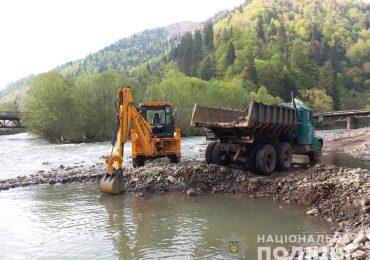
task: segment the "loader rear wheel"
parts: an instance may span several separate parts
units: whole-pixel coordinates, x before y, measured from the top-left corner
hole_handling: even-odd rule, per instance
[[[175,164],[180,163],[180,157],[175,155],[171,155],[169,156],[170,160],[170,163],[177,163]]]
[[[279,170],[285,170],[290,168],[292,164],[292,149],[290,144],[285,142],[283,143],[278,143],[276,146],[276,169]]]
[[[212,163],[219,165],[223,165],[224,166],[228,164],[228,162],[226,154],[222,153],[220,149],[221,144],[222,143],[218,142],[214,145],[212,152]]]
[[[275,148],[271,145],[264,145],[257,151],[256,158],[256,167],[259,172],[264,175],[270,175],[274,172],[276,164],[276,153]]]
[[[144,166],[145,162],[145,157],[143,156],[138,156],[135,158],[133,158],[133,167],[136,168]]]
[[[212,159],[212,152],[214,147],[217,142],[213,141],[213,142],[208,143],[205,154],[205,156],[207,164],[211,164],[213,162]]]

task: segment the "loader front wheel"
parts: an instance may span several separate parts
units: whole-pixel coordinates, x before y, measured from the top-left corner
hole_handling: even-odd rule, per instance
[[[133,158],[133,167],[136,168],[144,166],[145,162],[145,157],[143,156],[138,156],[135,158]]]
[[[207,145],[205,154],[206,162],[207,164],[211,164],[213,162],[212,159],[212,153],[213,149],[217,142],[213,141],[213,142],[208,143],[208,145]]]
[[[264,145],[257,151],[256,158],[256,165],[257,169],[261,174],[266,175],[270,175],[274,172],[276,164],[276,153],[275,148],[271,145]]]

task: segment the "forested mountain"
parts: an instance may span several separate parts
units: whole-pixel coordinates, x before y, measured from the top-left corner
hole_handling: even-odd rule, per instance
[[[144,31],[133,35],[127,38],[124,38],[97,52],[89,55],[83,59],[72,62],[70,62],[56,68],[55,71],[68,75],[70,75],[75,78],[79,76],[84,75],[102,72],[110,70],[115,70],[122,73],[137,65],[142,64],[166,52],[171,46],[175,44],[180,36],[184,33],[192,30],[201,24],[193,22],[181,22],[165,27]]]
[[[89,139],[108,139],[113,123],[114,108],[112,102],[117,86],[122,84],[132,86],[136,101],[173,101],[176,107],[177,123],[182,129],[183,134],[192,134],[195,130],[189,127],[191,113],[194,103],[209,106],[223,106],[241,108],[253,98],[268,103],[277,103],[290,100],[291,91],[315,111],[329,111],[335,109],[346,109],[370,107],[370,5],[362,1],[344,0],[253,0],[247,2],[238,8],[206,23],[203,27],[184,34],[173,44],[169,51],[162,53],[160,58],[148,65],[146,61],[124,73],[116,69],[101,73],[98,66],[86,67],[82,65],[59,68],[62,73],[55,72],[43,74],[35,79],[32,85],[33,91],[28,97],[26,106],[27,114],[26,122],[32,131],[52,139],[59,140],[62,135],[64,140],[79,141]],[[104,68],[111,66],[110,60],[119,62],[119,59],[108,58]],[[110,46],[105,53],[113,55],[115,46]],[[67,124],[69,118],[77,119],[75,125]],[[132,52],[132,63],[136,59],[137,52]],[[126,58],[121,64],[133,65]],[[85,64],[93,64],[92,60]]]
[[[314,102],[315,98],[327,100],[328,104],[332,98],[334,109],[361,108],[370,103],[367,98],[370,92],[370,6],[362,1],[340,0],[313,0],[309,1],[289,0],[255,0],[247,3],[214,25],[208,23],[202,31],[197,29],[194,33],[186,33],[181,39],[179,45],[172,49],[170,58],[176,61],[181,72],[188,76],[193,76],[208,80],[215,78],[221,80],[240,79],[245,87],[250,90],[255,90],[263,86],[267,88],[271,94],[289,100],[292,91],[297,95]],[[325,109],[332,109],[330,104]]]
[[[127,71],[133,67],[165,54],[178,40],[181,35],[186,32],[201,26],[201,23],[191,22],[180,22],[164,27],[144,31],[122,39],[114,43],[95,53],[93,53],[82,59],[66,63],[58,67],[53,70],[74,79],[80,76],[112,70],[122,73]],[[24,99],[28,90],[30,83],[35,76],[33,75],[11,83],[4,89],[0,91],[0,105],[8,107],[15,102],[22,107]]]

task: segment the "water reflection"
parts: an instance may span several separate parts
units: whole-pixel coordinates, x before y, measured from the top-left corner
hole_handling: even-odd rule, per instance
[[[357,168],[361,168],[370,170],[370,164],[368,164],[361,160],[353,157],[347,154],[334,152],[324,152],[322,155],[322,163],[332,165],[341,166],[339,167]]]
[[[70,184],[66,185],[41,185],[0,192],[0,259],[19,258],[95,259],[156,259],[165,258],[188,259],[225,259],[222,238],[228,238],[234,233],[239,237],[245,237],[248,246],[247,259],[256,259],[257,251],[257,235],[262,234],[325,234],[330,231],[331,225],[319,218],[306,216],[302,211],[288,208],[284,205],[267,201],[257,201],[229,195],[222,196],[204,195],[197,197],[188,197],[184,194],[172,193],[145,198],[121,195],[117,196],[103,196],[95,184]]]

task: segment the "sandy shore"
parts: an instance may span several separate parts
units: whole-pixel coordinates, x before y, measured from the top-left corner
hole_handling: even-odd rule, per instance
[[[336,131],[328,132],[324,131],[320,133],[324,139],[324,150],[329,151],[334,151],[348,154],[354,157],[362,160],[370,164],[370,127],[351,130],[344,129]]]

